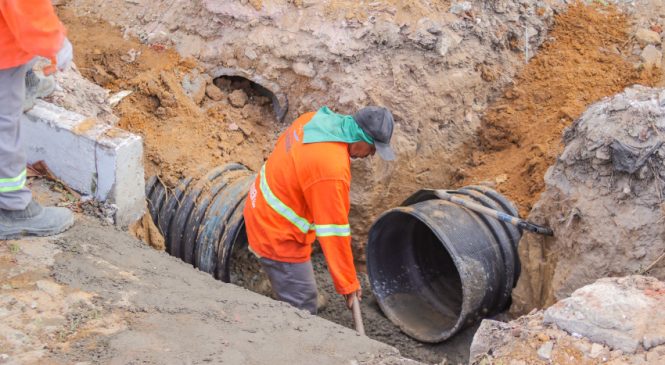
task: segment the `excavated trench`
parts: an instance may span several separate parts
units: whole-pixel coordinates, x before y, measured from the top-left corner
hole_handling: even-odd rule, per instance
[[[370,207],[364,212],[352,211],[354,229],[367,230],[380,211],[396,204],[405,194],[427,185],[475,184],[479,181],[492,181],[499,190],[517,202],[522,212],[527,212],[542,189],[542,175],[559,151],[561,130],[592,102],[635,82],[652,82],[658,75],[638,72],[620,55],[633,46],[626,32],[626,18],[611,9],[594,10],[580,5],[558,16],[551,39],[515,78],[515,84],[489,106],[487,101],[498,96],[494,88],[502,89],[507,79],[494,83],[499,74],[512,80],[512,71],[502,72],[497,62],[522,64],[520,57],[503,58],[507,52],[522,53],[511,41],[516,35],[509,32],[506,36],[511,46],[498,51],[486,44],[454,48],[445,58],[462,60],[462,53],[486,57],[480,62],[460,63],[440,74],[432,75],[413,59],[421,56],[420,51],[407,50],[409,58],[402,58],[403,45],[392,39],[386,39],[397,48],[394,64],[388,67],[358,61],[357,66],[372,75],[373,70],[390,70],[389,87],[381,78],[368,93],[371,100],[393,105],[401,123],[397,144],[410,166],[400,165],[392,179],[379,180],[381,170],[362,166],[358,168],[369,177],[353,184],[364,186],[354,195]],[[81,70],[86,77],[114,91],[130,89],[135,92],[116,107],[121,126],[146,138],[146,175],[158,175],[168,188],[162,192],[161,203],[169,201],[168,196],[185,194],[177,188],[184,178],[198,179],[217,167],[233,161],[257,172],[280,131],[279,121],[286,117],[288,105],[285,92],[265,78],[225,66],[202,71],[195,61],[181,59],[171,51],[125,39],[105,23],[65,17],[78,31],[71,32]],[[445,342],[433,345],[419,342],[407,336],[384,315],[370,290],[369,280],[361,273],[365,291],[362,305],[366,329],[370,337],[395,346],[406,356],[429,363],[440,363],[443,358],[453,363],[466,362],[474,327],[468,328]],[[298,75],[286,72],[281,84],[289,85],[289,92],[298,102],[295,113],[326,102],[349,110],[347,102],[321,95],[358,95],[349,78],[367,83],[366,74],[347,65],[343,76],[335,69],[321,69],[329,74],[308,82],[310,70],[300,64]],[[205,271],[259,293],[270,296],[270,287],[253,256],[240,244],[224,251],[206,250],[188,253],[192,259],[216,255],[217,262],[227,263]],[[353,323],[351,315],[335,292],[322,255],[316,250],[313,261],[321,296],[321,316],[351,328]],[[241,202],[235,201],[234,210],[215,200],[223,187],[209,197],[208,205],[226,219],[237,218]],[[465,141],[475,140],[474,129],[481,125],[475,113],[479,110],[489,110],[482,121],[484,128],[480,148],[471,151],[463,146]],[[181,82],[186,75],[208,75],[203,89],[187,90]],[[448,76],[473,74],[472,68],[487,85],[467,84]],[[384,98],[378,90],[422,90],[411,86],[413,82],[422,87],[424,94],[405,93]],[[231,233],[209,230],[209,241],[230,239]],[[466,94],[476,96],[472,111],[457,107],[467,104]],[[134,62],[123,61],[133,49],[142,55]],[[83,39],[80,35],[91,26],[99,31]],[[347,81],[341,89],[334,81],[337,76]],[[169,224],[161,217],[155,224],[162,229]],[[425,97],[432,89],[444,95]],[[200,187],[210,194],[215,184]],[[619,52],[607,52],[608,45],[614,45]],[[450,84],[435,84],[438,79],[450,80]],[[545,22],[549,13],[537,11]],[[171,252],[173,246],[167,238],[166,249]],[[450,120],[441,120],[441,115],[450,115]],[[235,54],[239,63],[248,61]],[[184,256],[191,246],[176,255]],[[381,33],[370,33],[369,40]],[[444,142],[458,141],[462,146]]]

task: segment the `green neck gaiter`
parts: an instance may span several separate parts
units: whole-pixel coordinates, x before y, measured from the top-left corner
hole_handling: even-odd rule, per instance
[[[332,112],[327,106],[321,107],[308,123],[304,126],[303,131],[304,134],[303,143],[332,142],[338,142],[353,143],[363,141],[374,145],[374,140],[361,129],[351,115],[343,115]]]

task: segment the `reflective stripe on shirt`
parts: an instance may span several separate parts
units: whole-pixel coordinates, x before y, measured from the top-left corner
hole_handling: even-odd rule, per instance
[[[325,237],[334,236],[347,237],[351,235],[350,227],[348,224],[342,225],[329,224],[325,225],[314,225],[304,218],[295,213],[294,211],[275,196],[269,187],[268,184],[265,173],[265,165],[261,168],[260,187],[261,191],[266,201],[271,208],[298,228],[301,232],[306,233],[311,230],[316,230],[316,237]]]

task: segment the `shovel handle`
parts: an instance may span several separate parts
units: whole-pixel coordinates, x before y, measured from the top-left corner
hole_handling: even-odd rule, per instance
[[[353,317],[355,325],[355,328],[358,333],[364,336],[365,334],[364,326],[361,313],[360,304],[357,297],[353,294],[352,303],[352,307]]]

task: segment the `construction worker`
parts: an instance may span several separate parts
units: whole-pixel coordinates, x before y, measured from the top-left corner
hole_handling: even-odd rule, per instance
[[[346,303],[350,309],[354,297],[360,300],[361,288],[357,278],[351,248],[351,232],[348,219],[350,205],[349,196],[351,179],[350,158],[365,158],[377,152],[385,160],[393,160],[395,156],[389,144],[393,130],[393,117],[388,109],[380,107],[365,107],[352,116],[337,114],[324,107],[315,112],[307,113],[297,118],[280,137],[274,149],[250,189],[244,211],[244,215],[250,250],[259,257],[262,267],[268,276],[277,299],[316,315],[318,294],[312,264],[310,259],[313,241],[318,240],[324,254],[337,292],[345,297]]]
[[[33,73],[27,81],[26,76],[38,56],[46,57],[60,70],[66,69],[72,60],[73,56],[71,43],[66,39],[64,27],[56,15],[50,0],[0,0],[0,239],[8,239],[28,235],[48,236],[62,232],[70,227],[74,221],[73,215],[67,208],[43,207],[33,200],[31,191],[26,186],[26,157],[21,141],[21,120],[26,99],[26,82],[29,87],[29,99],[34,97],[34,92],[38,92],[41,86],[35,79]]]

